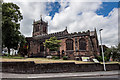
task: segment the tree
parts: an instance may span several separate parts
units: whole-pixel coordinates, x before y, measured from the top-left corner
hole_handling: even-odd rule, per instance
[[[120,53],[120,42],[117,47],[117,49]]]
[[[120,52],[120,42],[117,47],[116,45],[115,47],[113,46],[110,48],[106,47],[104,50],[104,53],[105,61],[109,61],[110,57],[112,57],[113,61],[119,60]],[[98,60],[101,61],[102,61],[102,56],[98,56]]]
[[[117,47],[117,55],[116,55],[118,60],[120,61],[120,42]]]
[[[8,48],[8,53],[10,53],[10,48],[18,49],[17,48],[18,44],[21,40],[21,35],[20,37],[21,34],[19,30],[20,28],[20,23],[19,23],[23,18],[23,17],[20,12],[20,8],[15,4],[11,3],[3,3],[2,6],[2,42],[4,46]]]
[[[0,53],[2,53],[2,0],[0,0]]]
[[[119,42],[118,46],[114,47],[111,47],[112,52],[111,56],[112,54],[113,61],[119,60],[120,61],[119,59],[120,55],[120,44]]]
[[[107,50],[109,53],[109,49],[106,45],[102,45],[103,47],[103,51],[105,54]],[[101,44],[100,46],[99,44],[100,52],[100,56],[102,56]]]
[[[60,46],[61,40],[57,40],[57,38],[56,37],[52,37],[49,39],[45,40],[44,45],[46,48],[50,49],[50,51],[57,51],[61,45]]]
[[[105,52],[104,53],[105,58],[106,56],[106,61],[109,61],[111,55],[112,49],[111,48],[107,48]]]
[[[23,58],[27,53],[28,47],[28,44],[26,40],[24,35],[21,35],[21,41],[19,47],[20,45],[19,50],[19,56],[20,54]]]

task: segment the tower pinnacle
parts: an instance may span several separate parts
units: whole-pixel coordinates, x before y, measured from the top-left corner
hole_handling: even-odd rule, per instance
[[[40,19],[42,22],[42,15],[40,15]]]

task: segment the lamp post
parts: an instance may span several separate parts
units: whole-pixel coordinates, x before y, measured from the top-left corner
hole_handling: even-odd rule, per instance
[[[100,37],[101,47],[102,53],[103,63],[104,71],[106,71],[105,63],[104,56],[103,47],[102,42],[101,31],[104,29],[100,29],[99,31],[100,33]]]

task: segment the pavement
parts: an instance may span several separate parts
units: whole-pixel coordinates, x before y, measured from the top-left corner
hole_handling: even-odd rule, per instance
[[[26,78],[30,79],[33,78],[31,79],[35,78],[33,79],[38,78],[43,78],[41,79],[48,78],[59,78],[72,77],[82,77],[80,78],[86,77],[90,77],[103,76],[114,76],[114,74],[116,78],[120,78],[120,71],[98,71],[96,72],[83,72],[69,73],[52,73],[38,74],[21,74],[7,73],[0,73],[1,76],[2,74],[1,78]]]

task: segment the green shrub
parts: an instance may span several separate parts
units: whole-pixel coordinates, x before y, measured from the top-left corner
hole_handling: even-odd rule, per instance
[[[8,56],[8,57],[12,55],[8,54],[4,54],[4,56]]]
[[[99,62],[100,60],[102,63],[103,59],[102,56],[98,56],[97,58]],[[107,57],[104,57],[104,60],[107,61]]]
[[[4,56],[8,56],[8,54],[3,54]]]
[[[61,58],[57,56],[53,56],[52,59],[59,59]]]
[[[67,60],[68,58],[68,56],[63,56],[63,60]]]

